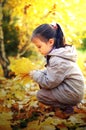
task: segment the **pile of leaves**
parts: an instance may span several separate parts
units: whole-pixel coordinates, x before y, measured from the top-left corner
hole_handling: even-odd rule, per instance
[[[20,129],[27,130],[85,130],[86,128],[86,94],[82,103],[83,104],[79,104],[79,108],[75,107],[74,110],[74,114],[73,114],[66,118],[65,116],[59,109],[55,110],[52,108],[48,106],[42,104],[38,102],[36,98],[36,94],[39,88],[37,84],[30,80],[28,84],[23,84],[23,81],[18,80],[18,79],[16,76],[14,79],[8,80],[2,77],[0,77],[0,129],[3,130],[22,130]]]

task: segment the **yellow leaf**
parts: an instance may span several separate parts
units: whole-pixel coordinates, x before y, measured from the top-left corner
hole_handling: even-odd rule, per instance
[[[27,128],[24,130],[42,130],[40,128],[39,121],[37,120],[35,121],[33,121],[29,123],[28,124]]]
[[[51,125],[44,125],[46,126],[42,126],[40,130],[56,130],[55,126]]]
[[[24,93],[20,91],[16,91],[15,96],[17,99],[22,100],[25,98],[25,94]]]
[[[7,113],[4,112],[2,113],[0,113],[0,125],[5,125],[6,127],[10,127],[10,121],[12,118],[12,112],[7,112],[9,113],[5,112]]]
[[[35,67],[34,63],[32,63],[29,59],[22,57],[24,58],[22,58],[15,60],[14,65],[13,63],[10,67],[13,72],[15,72],[16,75],[26,74],[30,72],[30,71],[35,69]]]

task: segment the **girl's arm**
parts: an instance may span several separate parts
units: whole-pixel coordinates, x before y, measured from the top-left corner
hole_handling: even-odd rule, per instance
[[[32,72],[32,77],[34,80],[35,81],[41,86],[41,88],[51,89],[58,86],[64,79],[65,75],[65,68],[63,64],[61,62],[57,64],[56,62],[53,62],[50,66],[49,65],[43,73],[41,70],[36,70]]]

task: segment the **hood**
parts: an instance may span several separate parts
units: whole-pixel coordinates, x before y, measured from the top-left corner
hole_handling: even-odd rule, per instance
[[[77,55],[76,50],[74,46],[66,46],[66,47],[55,49],[54,49],[47,55],[53,56],[57,56],[65,59],[70,60],[74,62],[76,62],[77,58]]]

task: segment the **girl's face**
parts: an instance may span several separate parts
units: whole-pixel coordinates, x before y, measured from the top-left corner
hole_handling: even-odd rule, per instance
[[[50,52],[52,48],[54,43],[54,39],[50,39],[46,42],[42,41],[37,37],[36,37],[32,39],[32,41],[36,46],[41,54],[45,56]]]

